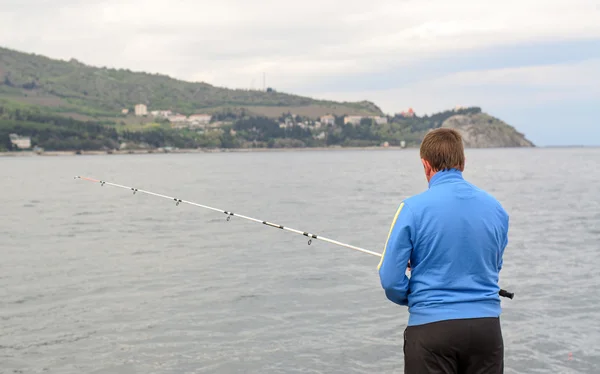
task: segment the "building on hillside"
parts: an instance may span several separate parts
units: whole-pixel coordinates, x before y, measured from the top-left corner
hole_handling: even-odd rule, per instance
[[[138,116],[145,116],[148,114],[147,107],[146,105],[142,104],[136,104],[134,110],[135,108],[135,115]]]
[[[355,125],[359,125],[363,117],[361,116],[347,116],[345,117],[344,118],[344,124],[348,124],[349,123]]]
[[[153,117],[158,117],[167,118],[173,114],[171,110],[155,110],[157,111],[152,111],[150,112]]]
[[[9,135],[9,138],[13,146],[19,149],[27,149],[31,148],[31,137],[21,136],[13,133]]]
[[[184,115],[179,114],[175,114],[168,117],[168,120],[173,123],[176,123],[187,122],[188,118]]]
[[[375,122],[375,123],[379,125],[383,124],[387,124],[388,122],[387,117],[373,116],[375,117],[371,117]]]
[[[400,115],[404,117],[414,117],[415,115],[415,114],[412,108],[409,108],[407,112],[401,112]]]
[[[167,118],[172,125],[173,128],[187,128],[189,124],[187,116],[179,114],[174,114],[176,115],[172,115]]]
[[[123,108],[121,112],[123,115],[127,115],[129,113],[129,109],[125,108],[124,109]]]
[[[207,114],[194,114],[190,116],[189,115],[188,121],[192,123],[205,124],[206,124],[210,123],[212,116]]]
[[[320,118],[320,122],[324,125],[335,125],[335,117],[332,115],[326,115],[321,117]]]

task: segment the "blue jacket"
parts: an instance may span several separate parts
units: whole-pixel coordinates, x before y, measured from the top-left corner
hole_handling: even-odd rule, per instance
[[[503,254],[507,243],[509,216],[495,198],[464,180],[461,171],[454,169],[437,172],[429,181],[429,189],[402,202],[393,221],[378,268],[381,284],[388,299],[396,304],[408,306],[410,315],[408,325],[418,325],[442,320],[499,316],[501,312],[498,281],[503,262]],[[410,278],[405,275],[409,259],[411,268]]]

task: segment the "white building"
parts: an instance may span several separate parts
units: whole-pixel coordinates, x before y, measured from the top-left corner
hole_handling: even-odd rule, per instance
[[[170,110],[155,110],[157,111],[152,111],[150,112],[153,117],[158,117],[167,118],[172,115],[172,111]]]
[[[17,147],[19,149],[27,149],[31,148],[31,139],[30,137],[20,136],[16,134],[10,134],[9,137],[12,145]]]
[[[136,105],[135,106],[135,115],[138,116],[145,116],[148,114],[147,107],[146,105],[142,104],[138,104]]]
[[[212,116],[207,114],[194,114],[190,116],[189,115],[188,121],[192,122],[193,123],[195,122],[201,124],[206,124],[210,123]]]
[[[324,125],[335,125],[335,117],[332,115],[326,115],[321,117],[320,118],[320,122]]]
[[[387,124],[388,122],[387,117],[382,117],[376,116],[371,118],[375,121],[375,123],[380,125],[383,124]]]
[[[346,124],[350,123],[354,125],[359,125],[363,117],[361,116],[346,116],[344,119],[344,124]]]
[[[187,120],[188,120],[186,116],[178,114],[167,117],[169,118],[168,119],[168,120],[173,123],[187,122]]]

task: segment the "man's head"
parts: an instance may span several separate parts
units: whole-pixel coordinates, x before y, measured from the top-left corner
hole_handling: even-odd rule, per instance
[[[438,128],[427,133],[422,142],[420,148],[420,155],[428,182],[436,172],[454,168],[463,171],[465,163],[464,148],[462,138],[458,131],[448,128]]]

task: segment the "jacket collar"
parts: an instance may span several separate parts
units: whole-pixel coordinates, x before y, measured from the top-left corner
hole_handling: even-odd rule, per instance
[[[429,184],[429,188],[433,187],[433,186],[451,181],[463,180],[464,179],[461,171],[455,168],[451,169],[439,171],[430,179]]]

